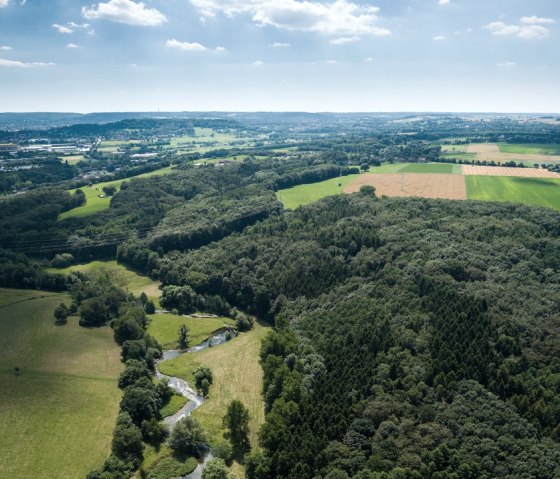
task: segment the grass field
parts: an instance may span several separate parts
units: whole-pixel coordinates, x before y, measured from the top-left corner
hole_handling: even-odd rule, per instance
[[[78,163],[80,161],[84,160],[84,156],[82,155],[69,155],[65,156],[59,157],[62,162],[67,161],[70,165],[74,165]]]
[[[101,271],[106,271],[110,273],[117,285],[131,292],[137,296],[144,292],[151,300],[157,300],[160,294],[159,287],[160,283],[138,273],[114,261],[93,261],[89,263],[76,265],[65,268],[48,268],[46,272],[66,275],[73,271],[78,271],[86,273]]]
[[[148,327],[148,333],[157,339],[164,349],[173,349],[177,348],[178,329],[184,324],[189,328],[189,342],[191,347],[197,345],[206,339],[215,331],[226,326],[235,326],[235,321],[229,318],[197,318],[178,316],[171,314],[156,314],[148,316],[150,320]]]
[[[171,166],[169,166],[133,177],[124,179],[98,183],[94,185],[81,188],[86,196],[86,204],[76,208],[74,208],[59,215],[59,220],[75,217],[82,217],[90,215],[109,208],[111,197],[105,197],[101,198],[100,195],[104,195],[103,191],[103,187],[108,186],[115,186],[118,190],[123,182],[133,179],[144,178],[167,174],[173,171]],[[73,193],[77,190],[70,190],[69,193]]]
[[[355,180],[359,175],[355,174],[331,179],[317,183],[300,185],[288,189],[280,190],[276,193],[278,200],[282,202],[285,208],[294,209],[300,206],[312,203],[319,200],[324,197],[342,193],[345,186]]]
[[[197,418],[208,432],[212,443],[221,440],[224,431],[222,427],[222,419],[231,400],[240,399],[250,411],[251,444],[255,447],[257,443],[257,432],[264,419],[264,405],[261,394],[262,388],[262,370],[259,363],[259,353],[262,340],[268,332],[269,327],[255,322],[254,329],[237,337],[222,345],[194,353],[186,353],[177,358],[165,362],[160,365],[161,373],[182,378],[193,384],[193,372],[201,363],[209,366],[213,373],[214,380],[208,397],[204,404],[193,412],[193,417]]]
[[[467,192],[468,199],[486,200],[489,201],[505,201],[510,202],[544,206],[560,210],[560,180],[553,179],[510,177],[474,176],[466,176]]]
[[[467,151],[467,146],[469,145],[441,145],[441,148],[442,152],[447,153],[463,153]]]
[[[438,174],[461,174],[461,167],[460,165],[444,163],[432,163],[426,164],[418,163],[416,164],[407,164],[402,167],[398,171],[398,173],[415,173]]]
[[[120,351],[109,328],[91,329],[79,328],[76,317],[71,317],[66,326],[54,326],[53,309],[62,301],[69,303],[68,295],[34,291],[0,289],[0,414],[0,477],[14,479],[40,478],[51,479],[71,479],[83,477],[91,470],[101,465],[109,453],[112,434],[121,394],[115,381],[121,369]],[[22,370],[18,377],[13,371],[16,366]]]
[[[450,159],[450,160],[454,159],[458,160],[475,161],[477,160],[477,155],[473,153],[444,153],[442,156],[443,159]]]
[[[498,146],[501,152],[505,153],[520,154],[529,154],[552,155],[560,155],[560,145],[556,144],[517,144],[499,143]]]

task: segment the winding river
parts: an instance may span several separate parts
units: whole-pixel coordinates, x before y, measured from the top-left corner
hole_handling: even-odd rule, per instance
[[[167,360],[176,358],[186,351],[172,350],[164,350],[162,359],[156,363],[156,378],[167,379],[169,386],[178,393],[190,399],[181,409],[174,414],[165,418],[164,422],[171,431],[177,422],[184,417],[189,415],[204,403],[204,397],[200,395],[185,381],[179,378],[165,375],[159,371],[159,364]],[[226,331],[214,335],[200,344],[189,349],[185,352],[197,352],[207,348],[217,346],[226,342]],[[183,479],[201,479],[203,471],[207,462],[212,458],[211,452],[208,452],[193,472],[183,477]]]

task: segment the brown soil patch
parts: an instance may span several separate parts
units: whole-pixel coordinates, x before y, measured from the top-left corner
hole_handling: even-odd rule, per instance
[[[518,168],[500,167],[486,166],[466,165],[462,165],[462,171],[463,175],[497,176],[523,177],[536,178],[560,178],[560,174],[543,169],[529,168]]]
[[[480,161],[493,161],[496,163],[504,163],[510,161],[527,161],[535,163],[545,163],[547,164],[560,162],[560,155],[527,154],[507,153],[501,152],[497,144],[491,143],[480,143],[478,144],[469,144],[467,148],[467,153],[472,153],[477,154],[477,159]]]
[[[410,196],[429,198],[458,199],[467,199],[466,188],[464,176],[460,175],[438,174],[362,174],[353,182],[344,188],[344,193],[353,193],[359,191],[360,187],[364,185],[371,185],[375,187],[377,196],[406,197],[412,197]]]

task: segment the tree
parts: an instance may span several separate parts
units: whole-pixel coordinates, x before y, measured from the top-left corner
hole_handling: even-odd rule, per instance
[[[145,305],[144,309],[145,309],[146,314],[155,314],[155,305],[153,301],[152,300],[148,300]]]
[[[130,416],[126,413],[122,413],[118,416],[116,425],[114,430],[112,444],[112,451],[115,456],[127,463],[131,462],[137,466],[139,465],[142,458],[143,447],[141,431],[132,421]]]
[[[103,187],[103,192],[108,196],[112,196],[116,193],[117,189],[115,186],[111,185],[108,185]]]
[[[362,163],[360,167],[360,168],[363,172],[368,171],[370,167],[368,163]]]
[[[270,459],[261,452],[257,452],[249,454],[245,457],[245,461],[246,475],[247,479],[269,479],[270,475]]]
[[[242,457],[250,449],[249,434],[249,422],[250,416],[248,410],[240,400],[232,400],[229,405],[226,414],[223,419],[223,426],[228,430],[227,435],[233,447],[234,453],[237,457]]]
[[[62,303],[54,309],[55,324],[60,325],[66,324],[68,315],[69,315],[69,311],[67,307],[64,303]]]
[[[230,461],[233,453],[231,444],[227,441],[221,441],[212,448],[212,452],[214,456],[218,458],[223,459],[226,463]]]
[[[376,190],[374,186],[370,185],[362,185],[359,191],[362,196],[375,196],[375,192]]]
[[[183,324],[180,328],[178,332],[178,345],[180,350],[184,350],[188,349],[189,345],[189,341],[188,336],[189,330],[185,324]]]
[[[177,422],[172,432],[169,442],[169,446],[176,452],[187,455],[192,455],[196,457],[200,457],[205,449],[207,440],[206,434],[201,425],[193,418],[188,415]]]
[[[142,292],[139,297],[141,304],[145,307],[146,304],[148,300],[148,298],[145,292]]]
[[[215,458],[208,461],[202,473],[202,479],[228,479],[228,469],[226,464],[223,459],[219,458]]]
[[[197,390],[204,392],[204,387],[209,388],[209,386],[213,381],[213,377],[211,369],[205,365],[200,365],[194,373],[195,383]],[[204,385],[205,381],[207,382],[207,386]],[[207,390],[205,396],[208,392]]]
[[[109,320],[109,310],[102,299],[99,297],[93,297],[83,301],[80,306],[80,319],[79,323],[81,326],[92,327],[102,326],[104,324]]]

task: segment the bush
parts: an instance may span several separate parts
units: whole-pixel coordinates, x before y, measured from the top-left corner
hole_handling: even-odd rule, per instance
[[[69,266],[73,263],[74,259],[74,257],[69,253],[64,253],[60,254],[56,254],[54,258],[51,261],[51,266],[57,268],[64,268]]]
[[[186,416],[176,423],[171,435],[169,442],[169,446],[177,453],[199,457],[203,454],[206,448],[207,436],[201,425],[193,418],[189,416]]]

